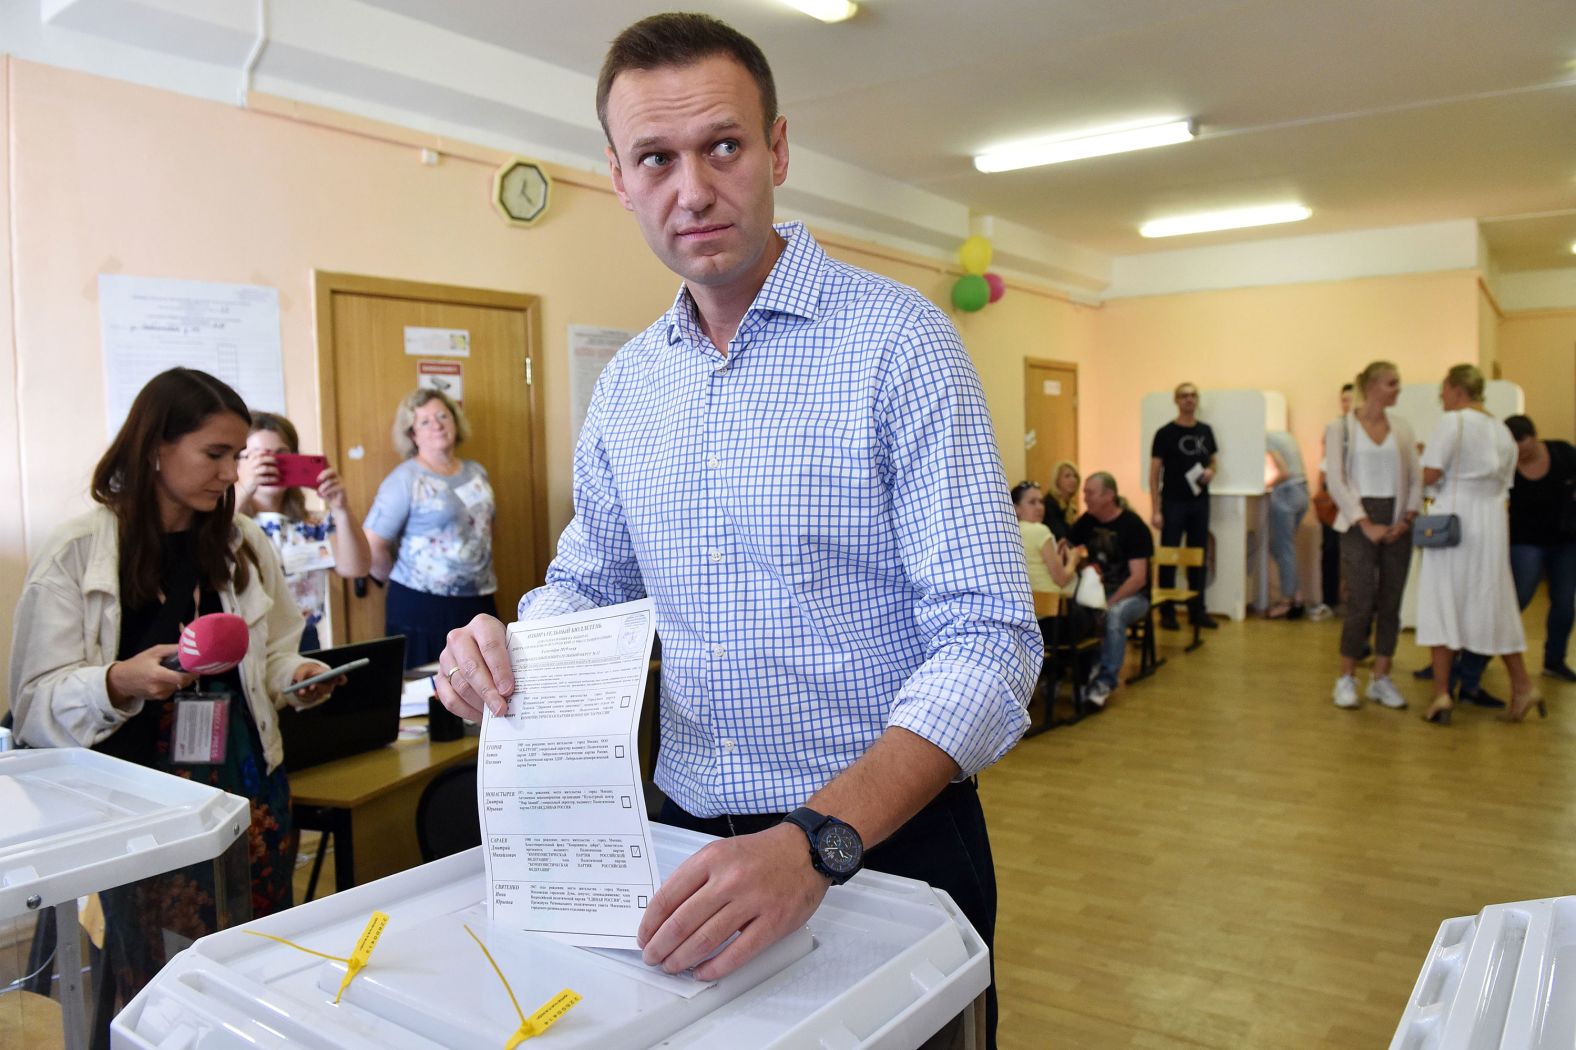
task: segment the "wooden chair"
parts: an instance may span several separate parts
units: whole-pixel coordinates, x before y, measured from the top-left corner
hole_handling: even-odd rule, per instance
[[[1029,729],[1025,736],[1031,736],[1062,725],[1072,724],[1082,719],[1086,712],[1084,694],[1087,687],[1087,668],[1089,659],[1097,654],[1100,643],[1099,637],[1067,639],[1062,636],[1069,622],[1069,614],[1073,603],[1069,596],[1048,592],[1033,592],[1036,618],[1055,617],[1052,634],[1045,646],[1041,672],[1036,684],[1036,692],[1043,697],[1043,718],[1040,724]],[[1059,721],[1055,719],[1055,703],[1060,684],[1064,677],[1071,682],[1073,716]]]
[[[1164,602],[1185,605],[1195,599],[1202,599],[1201,593],[1186,587],[1187,569],[1196,567],[1202,568],[1205,563],[1205,549],[1194,547],[1162,547],[1156,549],[1151,568],[1154,574],[1151,578],[1151,609]],[[1175,567],[1173,587],[1164,588],[1159,585],[1157,570],[1162,567]],[[1193,652],[1203,644],[1201,629],[1195,619],[1192,625],[1192,641],[1183,651]]]

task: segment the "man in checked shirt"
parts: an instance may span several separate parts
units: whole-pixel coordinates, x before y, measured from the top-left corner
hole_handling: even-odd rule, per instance
[[[1042,646],[1002,467],[978,377],[949,319],[913,289],[829,259],[800,224],[772,225],[774,190],[788,174],[788,139],[766,60],[753,42],[708,16],[669,14],[638,21],[612,43],[597,92],[614,189],[656,255],[684,281],[671,309],[618,352],[599,379],[574,456],[574,515],[542,586],[520,600],[522,621],[652,597],[664,648],[657,782],[670,800],[657,819],[723,836],[676,869],[652,899],[639,931],[647,962],[710,980],[725,975],[809,919],[832,884],[864,866],[923,880],[948,891],[990,944],[997,898],[989,841],[972,777],[1007,752],[1022,734]],[[512,684],[501,622],[484,616],[449,635],[437,691],[449,710],[475,720],[484,705],[501,713]],[[710,961],[705,958],[737,931],[738,938]]]

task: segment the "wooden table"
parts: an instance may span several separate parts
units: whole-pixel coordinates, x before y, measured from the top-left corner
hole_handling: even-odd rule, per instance
[[[454,741],[433,742],[425,734],[403,737],[384,747],[289,774],[297,827],[325,832],[334,842],[336,891],[417,866],[422,862],[416,836],[415,816],[418,801],[426,785],[443,769],[476,758],[479,738],[468,735]],[[307,899],[315,888],[324,850],[320,845]],[[405,720],[401,726],[425,725],[425,717]]]

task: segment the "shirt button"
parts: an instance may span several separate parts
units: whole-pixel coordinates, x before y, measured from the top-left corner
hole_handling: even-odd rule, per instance
[[[719,457],[712,455],[707,460],[707,466],[714,469],[720,467],[721,462]]]
[[[730,739],[724,739],[722,742],[723,751],[731,752],[735,750],[736,744],[734,740]]]
[[[718,366],[714,370],[714,375],[720,375],[724,373],[727,368],[727,364],[723,364]]]
[[[725,653],[725,647],[720,644],[714,644],[711,651],[714,658],[722,658]]]
[[[712,562],[720,562],[723,557],[723,553],[719,550],[714,549],[708,554]]]

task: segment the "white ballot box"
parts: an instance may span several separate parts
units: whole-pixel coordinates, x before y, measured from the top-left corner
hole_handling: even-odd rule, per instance
[[[510,992],[526,1016],[567,988],[582,998],[541,1037],[542,1045],[568,1050],[680,1047],[696,1050],[784,1048],[911,1050],[976,1001],[989,982],[989,957],[982,941],[946,895],[916,881],[866,871],[829,893],[807,926],[725,979],[704,986],[641,966],[638,953],[586,949],[488,923],[482,853],[478,848],[204,938],[175,959],[114,1021],[111,1044],[118,1050],[304,1048],[312,1050],[502,1047],[521,1024]],[[377,945],[334,1006],[347,966],[247,932],[271,935],[327,956],[350,956],[374,911],[389,916]],[[709,838],[663,825],[652,826],[660,870],[668,873]],[[485,943],[498,969],[496,973],[476,941]]]
[[[1446,920],[1439,929],[1390,1046],[1391,1050],[1571,1050],[1576,1047],[1576,896],[1491,905],[1477,915]]]
[[[39,912],[54,907],[57,951],[52,967],[59,976],[60,1020],[68,1047],[86,1047],[88,1036],[81,991],[81,960],[77,897],[219,857],[216,872],[247,872],[245,831],[251,818],[248,801],[223,791],[84,749],[64,748],[0,752],[0,925],[15,949],[20,977],[27,974],[26,950]],[[36,1011],[40,1006],[20,991],[0,996],[0,1031],[19,1021],[23,1010]],[[249,890],[243,882],[239,896],[248,910],[237,921],[249,918]]]

